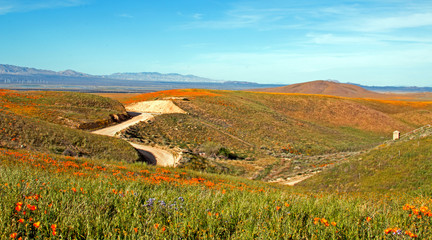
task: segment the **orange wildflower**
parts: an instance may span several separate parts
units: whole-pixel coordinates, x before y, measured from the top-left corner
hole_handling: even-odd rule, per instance
[[[134,228],[135,233],[137,233],[138,232],[138,228]]]
[[[17,204],[16,202],[16,206],[15,210],[17,211],[21,211],[23,203],[22,202],[18,202]]]
[[[368,222],[369,222],[373,219],[371,217],[367,217],[366,220]]]
[[[324,218],[322,218],[321,221],[321,223],[325,225],[325,226],[329,226],[329,225],[328,221]]]
[[[331,222],[332,227],[333,226],[336,226],[338,224],[335,222]]]
[[[154,228],[157,229],[159,228],[159,224],[157,222],[155,225],[154,223]]]
[[[288,207],[291,205],[287,203],[286,204],[285,202],[285,206]]]
[[[282,207],[276,206],[276,210],[279,211],[281,208]]]
[[[57,226],[56,224],[52,224],[51,227],[52,230],[55,231]]]
[[[74,186],[71,190],[74,192],[76,192],[77,191],[75,187]]]
[[[18,222],[20,223],[22,223],[26,220],[22,219],[19,219]]]
[[[28,204],[27,207],[29,209],[32,211],[35,211],[37,208],[38,207]]]
[[[39,228],[40,226],[40,222],[35,222],[33,225],[34,227]]]
[[[13,239],[17,237],[18,234],[16,233],[12,233],[10,236],[10,238],[14,238]]]

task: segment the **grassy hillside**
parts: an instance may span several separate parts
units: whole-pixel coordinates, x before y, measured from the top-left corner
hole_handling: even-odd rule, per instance
[[[346,195],[321,194],[317,195],[304,194],[254,181],[248,181],[243,179],[198,173],[191,171],[153,167],[139,164],[120,164],[116,162],[78,158],[64,157],[33,152],[0,149],[0,190],[2,197],[0,204],[0,239],[19,238],[109,239],[251,239],[372,239],[394,239],[393,232],[401,238],[417,237],[423,240],[432,235],[430,204],[429,198],[405,196],[401,194],[384,197],[372,194],[352,196]]]
[[[349,178],[337,180],[346,182],[348,192],[356,183],[365,184],[364,192],[350,193],[337,193],[321,192],[314,194],[311,190],[331,189],[328,183],[335,178],[321,180],[322,185],[310,183],[299,189],[223,175],[204,173],[182,168],[162,168],[130,161],[124,156],[133,156],[131,149],[120,140],[92,134],[53,123],[49,118],[38,117],[39,106],[26,112],[26,107],[16,109],[3,105],[0,114],[0,230],[0,239],[241,239],[407,239],[411,238],[428,239],[432,234],[431,190],[429,180],[420,181],[429,176],[432,137],[425,137],[424,133],[415,133],[419,140],[408,139],[364,154],[352,171],[366,172],[373,177],[366,180]],[[351,139],[353,146],[346,145],[350,149],[359,149],[378,142],[387,132],[372,124],[379,124],[373,118],[408,129],[417,124],[408,119],[401,123],[397,114],[420,111],[429,111],[428,107],[403,106],[405,110],[394,109],[391,114],[383,112],[387,103],[376,102],[367,107],[368,100],[341,99],[347,106],[336,98],[290,95],[275,95],[276,103],[272,103],[270,96],[252,93],[186,90],[170,92],[179,97],[187,97],[191,101],[176,101],[191,114],[158,116],[154,122],[129,129],[125,134],[141,138],[149,143],[158,143],[172,147],[179,146],[192,151],[184,153],[206,161],[204,157],[192,154],[194,149],[223,163],[228,162],[234,166],[243,162],[269,164],[257,158],[269,158],[275,165],[275,159],[287,159],[293,157],[299,162],[303,161],[302,154],[315,154],[346,149],[336,139]],[[366,117],[357,117],[358,122],[345,122],[335,109],[331,114],[335,119],[324,114],[326,105],[329,111],[336,105],[341,109],[362,106]],[[307,152],[302,152],[302,138],[320,145]],[[76,151],[81,157],[64,156],[66,147],[72,147],[68,151]],[[382,173],[389,182],[374,183]],[[152,98],[170,97],[163,93],[153,93]],[[382,165],[373,168],[375,159],[382,159]],[[349,118],[353,118],[348,110],[340,111]],[[20,105],[31,106],[22,98]],[[309,110],[310,118],[300,113]],[[288,141],[289,147],[277,141]],[[319,112],[323,113],[322,119],[317,119]],[[382,172],[375,176],[375,168]],[[343,163],[332,169],[344,167]],[[260,128],[268,130],[266,135]],[[328,138],[332,141],[320,143]],[[320,156],[309,156],[318,160]],[[398,178],[400,183],[393,185]]]
[[[88,126],[95,122],[97,126],[106,124],[112,121],[110,114],[121,114],[125,111],[123,106],[117,101],[87,94],[52,92],[18,92],[2,90],[0,94],[0,145],[9,148],[23,148],[45,152],[76,156],[84,156],[92,158],[98,158],[132,162],[138,160],[139,156],[135,149],[123,140],[96,135],[72,128],[84,125]]]
[[[145,142],[172,146],[179,146],[189,151],[203,153],[223,162],[227,166],[242,166],[245,172],[252,173],[263,170],[279,158],[290,158],[300,155],[315,155],[356,151],[373,147],[390,138],[394,130],[405,132],[422,125],[432,118],[432,103],[389,101],[345,98],[319,95],[291,94],[277,94],[229,91],[188,90],[173,90],[135,96],[126,102],[167,98],[172,97],[185,98],[189,101],[175,99],[175,103],[188,112],[188,115],[175,114],[157,116],[153,122],[140,124],[138,128],[130,129],[127,136],[141,139]],[[219,154],[222,148],[239,157],[226,161],[226,154]],[[321,164],[312,162],[310,166]]]
[[[355,192],[411,192],[424,193],[428,195],[432,195],[432,136],[398,142],[388,145],[383,145],[367,153],[361,154],[346,162],[325,171],[305,181],[300,184],[308,189],[330,191]]]
[[[58,124],[64,125],[75,128],[89,128],[107,125],[113,121],[111,116],[116,115],[127,114],[123,105],[117,101],[110,99],[90,94],[86,94],[70,92],[28,92],[4,90],[0,89],[0,111],[13,113],[19,115],[26,116],[39,119]]]

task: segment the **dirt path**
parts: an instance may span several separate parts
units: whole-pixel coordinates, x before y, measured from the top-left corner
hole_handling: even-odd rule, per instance
[[[187,113],[175,105],[172,101],[166,100],[158,100],[156,101],[149,101],[136,103],[125,108],[129,111],[128,113],[134,117],[126,121],[116,125],[94,131],[93,133],[96,134],[117,137],[115,134],[125,129],[142,121],[147,121],[154,118],[154,113],[162,114],[173,113]],[[142,154],[150,164],[162,166],[168,166],[175,167],[181,157],[181,155],[173,153],[169,151],[160,148],[138,144],[133,142],[127,141]]]
[[[154,101],[145,101],[136,103],[126,106],[127,111],[143,113],[143,112],[148,113],[158,113],[162,114],[177,113],[186,113],[186,112],[173,103],[171,100],[156,100]]]
[[[322,171],[316,171],[318,172],[314,172],[307,174],[297,176],[285,179],[279,179],[271,181],[268,182],[278,183],[283,185],[294,186],[294,185],[307,179],[320,172]]]
[[[141,113],[129,112],[130,115],[134,116],[134,117],[126,121],[113,126],[107,127],[99,130],[93,131],[93,133],[101,135],[114,136],[118,132],[142,121],[146,121],[154,118],[155,117],[151,114],[147,113]]]

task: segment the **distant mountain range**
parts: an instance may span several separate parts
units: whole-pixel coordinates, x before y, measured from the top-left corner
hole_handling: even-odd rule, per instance
[[[126,73],[116,73],[109,75],[92,75],[79,72],[72,70],[58,71],[60,72],[4,64],[0,64],[0,88],[18,89],[49,90],[60,90],[81,91],[96,92],[94,91],[115,92],[132,92],[155,91],[172,89],[187,88],[217,89],[232,90],[240,90],[249,88],[270,87],[283,86],[275,84],[260,84],[251,82],[229,81],[223,81],[200,77],[192,75],[183,75],[175,73],[165,74],[154,72]]]
[[[106,79],[133,80],[131,81],[148,81],[183,82],[224,82],[207,78],[200,77],[192,75],[183,75],[175,73],[163,74],[155,72],[124,73],[116,73],[109,75],[92,75],[79,72],[72,70],[68,70],[56,72],[55,71],[38,69],[34,68],[22,67],[12,65],[0,64],[0,75],[5,75],[3,74],[19,76],[44,75],[52,76],[73,77],[105,78]]]
[[[251,82],[237,81],[225,81],[217,80],[191,75],[183,75],[175,73],[164,74],[156,72],[122,73],[116,73],[108,75],[92,75],[71,70],[57,71],[45,70],[4,64],[0,64],[0,88],[33,89],[55,89],[85,91],[103,90],[116,91],[122,90],[127,91],[153,91],[180,88],[199,88],[214,89],[237,90],[263,88],[288,87],[280,84],[260,84]],[[351,84],[365,89],[370,91],[381,92],[432,92],[432,87],[426,87],[384,86],[368,86],[357,84]],[[295,88],[299,84],[292,84],[290,88]]]

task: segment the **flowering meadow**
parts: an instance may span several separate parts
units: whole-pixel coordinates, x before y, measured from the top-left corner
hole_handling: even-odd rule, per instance
[[[390,239],[429,238],[432,233],[432,214],[430,210],[432,199],[424,197],[415,197],[402,195],[363,195],[313,194],[303,193],[293,189],[233,177],[213,175],[167,168],[151,167],[141,164],[124,163],[68,157],[1,148],[0,153],[0,191],[2,198],[0,205],[0,230],[2,239],[183,239],[373,239]]]
[[[383,148],[356,156],[359,162],[343,163],[313,177],[302,186],[290,187],[226,175],[205,173],[189,169],[149,166],[136,160],[136,151],[119,139],[97,136],[81,130],[68,128],[70,121],[92,121],[123,111],[121,104],[98,97],[73,93],[28,93],[0,90],[0,239],[432,239],[432,200],[428,186],[422,186],[424,191],[407,191],[407,186],[429,184],[422,178],[429,178],[432,140],[428,138],[396,145],[401,149]],[[195,141],[234,142],[224,150],[229,154],[244,143],[249,148],[246,153],[272,156],[269,161],[277,158],[279,150],[287,156],[296,156],[347,149],[340,142],[347,139],[347,145],[368,146],[372,142],[379,141],[383,133],[373,132],[376,122],[384,120],[396,127],[403,123],[396,119],[409,119],[411,124],[402,124],[408,129],[422,123],[413,112],[428,116],[429,106],[400,105],[362,100],[296,95],[279,95],[203,90],[174,90],[146,95],[139,95],[132,101],[137,101],[168,97],[186,97],[190,100],[178,103],[191,114],[186,116],[169,116],[164,122],[178,122],[177,131],[198,133],[208,131],[220,132],[212,138],[195,139],[193,135],[177,135],[162,129],[170,144],[185,142],[192,145]],[[267,161],[240,158],[236,159],[227,158],[223,161],[239,164],[246,162],[254,166],[244,170],[251,176],[256,169],[265,169]],[[353,114],[347,115],[350,110],[359,107],[358,102],[371,102],[361,107],[366,116],[346,127],[342,116],[353,118]],[[339,112],[323,115],[317,103],[334,107],[342,106]],[[391,181],[382,192],[379,176],[387,176]],[[319,139],[315,138],[315,129],[320,130]],[[265,125],[262,121],[273,122],[275,126]],[[274,160],[270,162],[275,169],[279,166]],[[399,171],[401,167],[415,170]],[[315,179],[320,179],[318,184],[311,184]],[[399,181],[398,188],[391,184]],[[236,143],[231,139],[236,139],[242,143]],[[318,144],[321,139],[329,140]],[[361,181],[365,175],[368,181]]]

